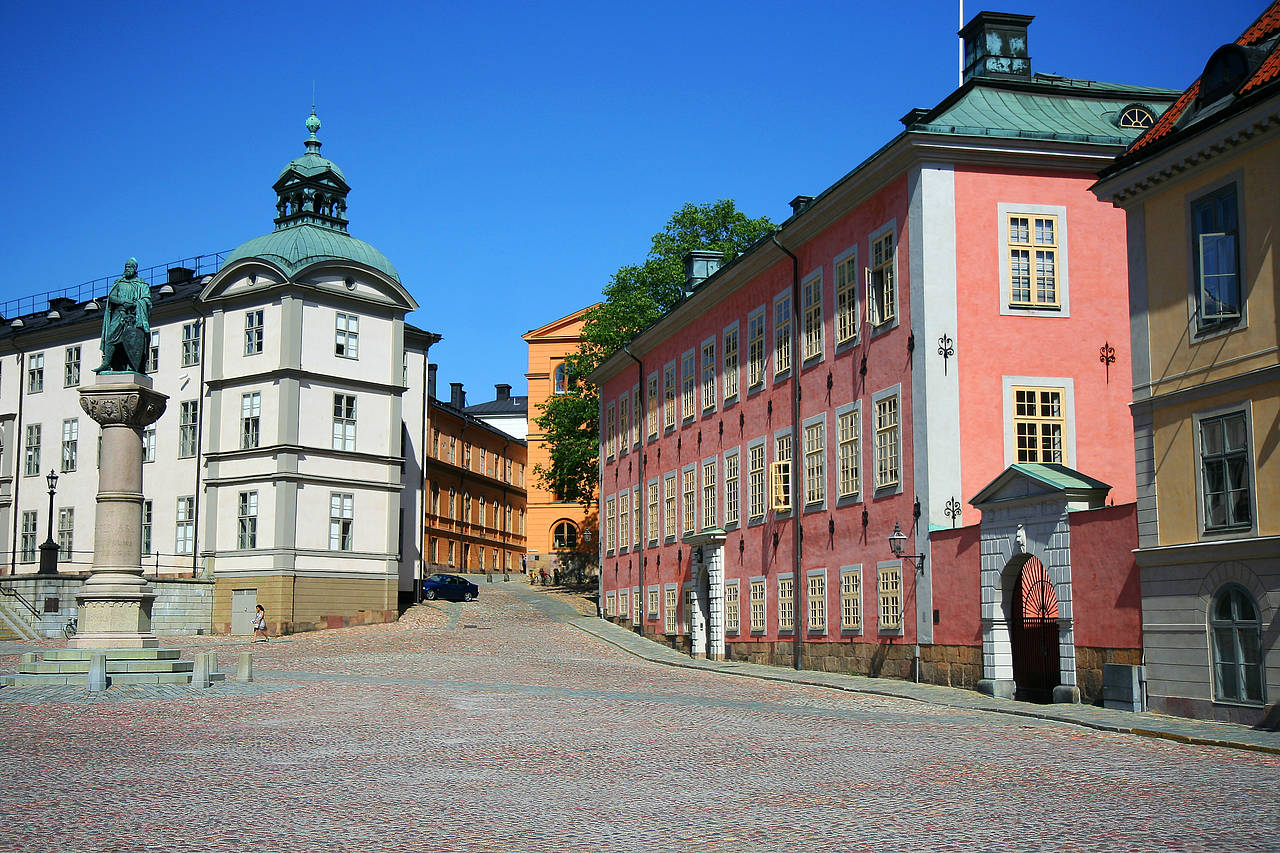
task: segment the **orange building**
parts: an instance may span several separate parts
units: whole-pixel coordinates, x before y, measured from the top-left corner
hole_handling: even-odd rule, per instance
[[[578,503],[565,502],[540,483],[534,468],[550,464],[550,452],[543,433],[535,423],[550,396],[568,389],[564,358],[578,347],[585,315],[598,303],[530,331],[521,336],[529,346],[528,369],[528,410],[529,414],[528,459],[530,474],[526,484],[528,517],[527,532],[528,564],[530,570],[544,569],[550,573],[559,568],[565,553],[594,553],[593,541],[596,534],[597,506],[594,501],[588,508]]]

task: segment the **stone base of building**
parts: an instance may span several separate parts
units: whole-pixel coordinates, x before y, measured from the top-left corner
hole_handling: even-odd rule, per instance
[[[398,600],[398,579],[394,577],[356,578],[323,578],[286,575],[216,577],[214,594],[213,626],[215,633],[231,633],[233,590],[256,590],[256,603],[262,605],[266,614],[268,635],[279,635],[365,624],[378,624],[399,619]]]
[[[1096,648],[1075,646],[1076,672],[1076,685],[1079,689],[1079,701],[1088,704],[1101,705],[1103,700],[1103,668],[1105,664],[1117,664],[1131,666],[1142,665],[1142,650],[1138,648]]]
[[[1169,715],[1224,722],[1272,731],[1280,731],[1280,703],[1273,702],[1265,706],[1242,705],[1215,702],[1205,699],[1154,695],[1148,694],[1149,711]]]

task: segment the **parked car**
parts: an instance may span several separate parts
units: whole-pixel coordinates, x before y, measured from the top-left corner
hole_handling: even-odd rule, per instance
[[[422,600],[434,600],[438,598],[456,601],[470,601],[478,596],[478,587],[474,584],[459,576],[446,574],[435,574],[423,581],[422,590]]]

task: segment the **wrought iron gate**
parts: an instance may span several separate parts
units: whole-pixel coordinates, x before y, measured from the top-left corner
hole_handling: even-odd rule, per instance
[[[1051,701],[1054,687],[1060,683],[1060,654],[1059,650],[1058,601],[1052,582],[1043,566],[1037,558],[1031,557],[1022,568],[1018,585],[1018,593],[1010,620],[1010,635],[1017,698],[1023,701],[1046,703]]]

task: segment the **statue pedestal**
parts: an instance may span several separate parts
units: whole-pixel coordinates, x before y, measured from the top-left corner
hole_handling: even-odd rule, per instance
[[[150,376],[133,373],[100,373],[95,384],[79,388],[81,408],[103,428],[91,575],[77,596],[79,611],[79,631],[69,644],[72,648],[155,648],[159,643],[151,628],[151,612],[156,593],[143,575],[141,564],[142,476],[142,429],[156,421],[165,411],[167,396],[153,390]]]

